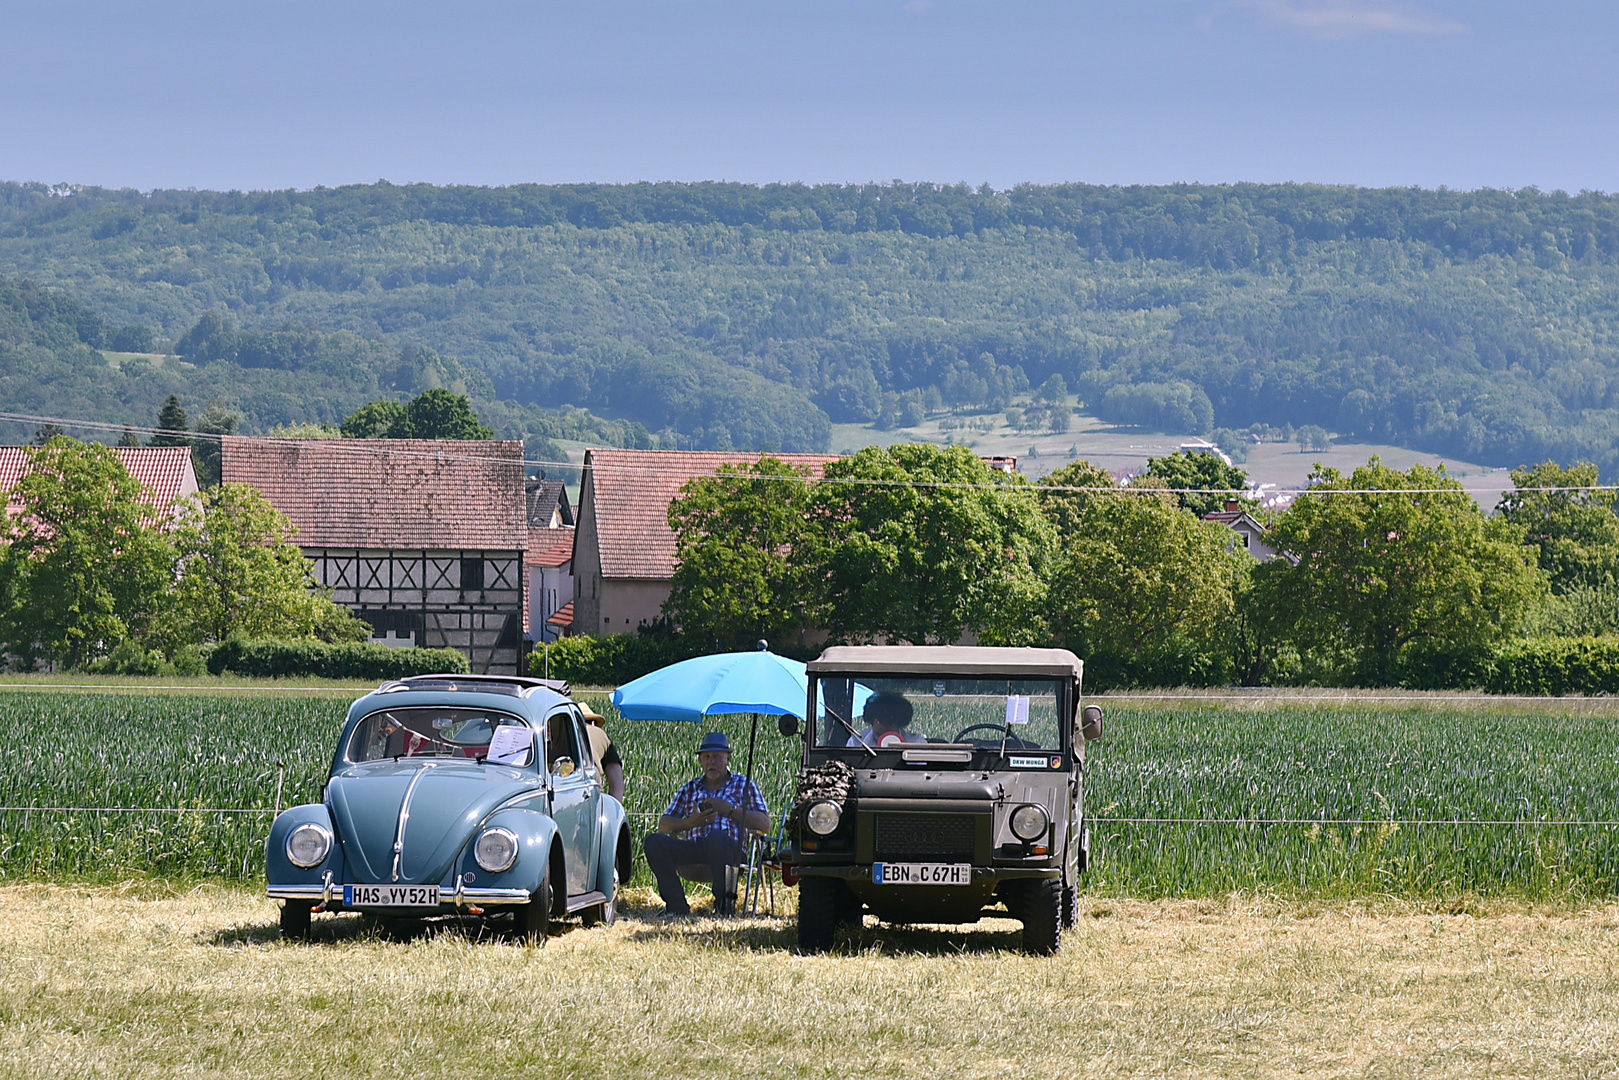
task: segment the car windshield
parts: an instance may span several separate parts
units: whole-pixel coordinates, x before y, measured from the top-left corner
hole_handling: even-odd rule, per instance
[[[969,744],[981,748],[1014,750],[1060,750],[1061,744],[1058,711],[1060,698],[1058,679],[1036,679],[860,676],[856,678],[826,676],[816,678],[819,717],[816,727],[816,745],[824,748],[840,747],[903,748],[906,744],[929,743]]]
[[[345,756],[350,763],[396,758],[436,757],[485,758],[497,763],[524,766],[533,762],[532,732],[526,722],[516,716],[480,709],[426,706],[383,710],[369,714],[356,725]]]

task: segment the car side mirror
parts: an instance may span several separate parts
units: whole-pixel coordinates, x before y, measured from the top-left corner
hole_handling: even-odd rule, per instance
[[[778,721],[778,731],[784,737],[792,738],[798,735],[800,730],[799,718],[789,714],[781,716]]]
[[[565,756],[555,758],[551,765],[551,770],[556,777],[565,778],[571,776],[576,770],[577,766],[573,759]]]
[[[1080,734],[1085,741],[1093,741],[1102,737],[1103,731],[1103,710],[1098,705],[1088,705],[1082,711],[1082,722],[1080,728]]]

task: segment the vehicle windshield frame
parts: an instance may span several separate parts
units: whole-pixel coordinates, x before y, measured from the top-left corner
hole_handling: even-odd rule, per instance
[[[530,719],[514,711],[480,707],[459,701],[454,703],[414,703],[376,708],[359,717],[349,730],[340,751],[340,759],[349,766],[382,761],[463,761],[480,764],[487,763],[489,742],[462,742],[451,736],[441,740],[404,722],[403,715],[430,712],[465,714],[465,722],[481,719],[490,719],[490,736],[497,729],[515,724],[530,732],[530,748],[527,762],[495,762],[509,768],[534,769],[541,755],[533,736],[536,730]],[[374,718],[390,714],[401,729],[414,733],[427,742],[437,742],[452,749],[446,751],[367,754],[359,749],[360,742],[367,737],[367,726]]]
[[[886,766],[904,761],[904,751],[936,751],[970,748],[970,758],[954,764],[975,768],[1010,768],[1011,756],[1038,756],[1045,758],[1060,755],[1065,765],[1069,761],[1072,742],[1072,723],[1064,723],[1064,717],[1073,717],[1074,691],[1072,681],[1043,671],[1027,675],[963,674],[923,670],[874,673],[867,671],[819,671],[810,674],[806,712],[817,719],[806,724],[806,749],[813,754],[838,754],[857,764],[864,762]],[[846,730],[838,721],[826,719],[832,712],[823,713],[820,695],[823,680],[848,679],[868,687],[873,683],[902,682],[971,682],[1051,685],[1055,698],[1056,747],[1024,748],[1017,747],[1018,726],[1012,726],[1010,744],[1004,746],[998,737],[992,746],[978,742],[901,742],[886,746],[838,745],[821,741],[823,727],[835,723],[840,731]],[[856,735],[867,728],[857,717],[846,717]],[[929,761],[930,765],[951,764]]]

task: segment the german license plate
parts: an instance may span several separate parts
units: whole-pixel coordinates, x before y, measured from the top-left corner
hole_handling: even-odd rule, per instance
[[[893,863],[874,863],[872,876],[873,884],[896,885],[970,885],[972,881],[972,869],[971,864]]]
[[[343,902],[346,907],[436,907],[440,902],[440,885],[345,885]]]

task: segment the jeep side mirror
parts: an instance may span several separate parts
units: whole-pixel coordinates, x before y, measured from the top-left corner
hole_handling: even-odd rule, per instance
[[[1088,705],[1082,711],[1082,722],[1080,728],[1080,734],[1085,741],[1093,741],[1102,737],[1103,729],[1103,710],[1098,705]]]
[[[798,718],[791,715],[782,715],[778,721],[778,731],[784,737],[790,738],[798,735],[800,727]]]

